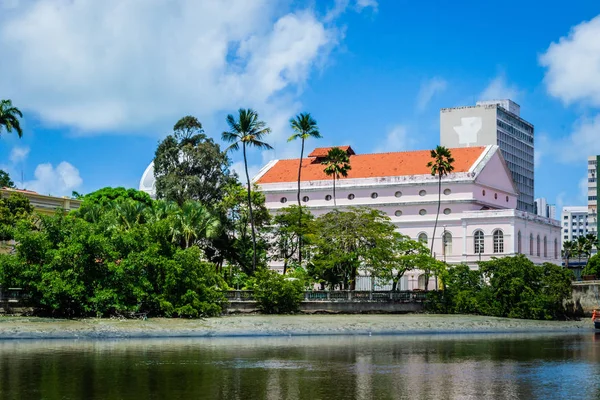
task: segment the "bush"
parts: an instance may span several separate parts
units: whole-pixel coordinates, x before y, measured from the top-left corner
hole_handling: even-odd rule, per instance
[[[258,308],[263,312],[269,314],[284,314],[297,312],[304,297],[303,283],[300,279],[292,278],[287,278],[274,271],[266,269],[261,269],[256,274],[256,282],[254,288],[254,296],[258,304]]]

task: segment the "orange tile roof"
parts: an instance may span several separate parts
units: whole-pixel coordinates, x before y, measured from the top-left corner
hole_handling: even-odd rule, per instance
[[[418,151],[371,154],[349,155],[351,169],[348,173],[347,178],[340,177],[340,179],[348,179],[365,178],[431,174],[427,164],[431,159],[429,150],[422,150]],[[299,159],[288,159],[286,160],[279,160],[263,175],[255,183],[262,184],[288,182],[297,181]],[[454,160],[454,172],[467,172],[484,151],[485,147],[468,147],[464,148],[450,148]],[[332,179],[323,172],[325,166],[313,158],[304,158],[302,163],[301,181],[322,180]]]
[[[330,150],[337,146],[331,146],[333,147],[326,147],[316,148],[307,156],[310,157],[326,157],[329,151]],[[337,147],[351,155],[354,155],[355,153],[352,148],[348,145],[344,145],[346,146],[338,146]]]

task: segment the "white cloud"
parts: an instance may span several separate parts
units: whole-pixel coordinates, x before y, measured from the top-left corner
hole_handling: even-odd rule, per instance
[[[357,0],[356,3],[356,7],[359,12],[363,9],[368,8],[372,8],[373,12],[377,12],[378,10],[378,2],[375,0]]]
[[[387,134],[385,140],[377,145],[374,151],[376,153],[387,152],[404,151],[414,149],[414,147],[417,143],[416,139],[410,136],[406,127],[402,125],[397,125],[390,129]]]
[[[540,58],[541,65],[547,68],[544,81],[550,94],[560,99],[567,105],[578,101],[595,106],[600,106],[600,15],[589,21],[583,22],[573,28],[567,37],[563,37],[556,43],[552,43],[547,50]]]
[[[56,196],[70,195],[72,191],[80,187],[83,181],[79,174],[79,170],[67,162],[63,161],[54,168],[50,163],[40,164],[37,166],[34,173],[35,179],[24,183],[24,188],[30,190],[46,195],[50,194]]]
[[[447,87],[447,82],[443,79],[439,77],[435,77],[431,79],[422,83],[417,97],[417,111],[424,111],[431,100],[436,94],[444,91]]]
[[[378,0],[334,0],[333,6],[329,9],[324,18],[324,21],[329,22],[337,18],[342,14],[351,6],[355,11],[360,12],[366,9],[371,9],[375,14],[378,10]]]
[[[554,159],[564,163],[579,163],[582,159],[586,159],[590,155],[600,154],[600,113],[593,118],[580,118],[574,125],[572,133],[568,136],[548,143],[549,143],[544,151],[544,155],[552,155]]]
[[[12,163],[16,164],[25,160],[30,152],[30,148],[28,147],[14,147],[11,151],[9,158]]]
[[[507,99],[516,100],[519,96],[519,91],[517,87],[513,85],[509,85],[506,80],[506,77],[502,74],[493,79],[479,96],[479,100],[490,100]]]
[[[140,130],[156,135],[156,124],[170,122],[188,112],[205,119],[223,110],[232,111],[241,106],[263,109],[296,109],[295,100],[312,71],[320,65],[340,39],[340,31],[325,17],[321,19],[312,9],[290,10],[286,1],[252,0],[197,0],[165,1],[110,0],[102,1],[33,0],[19,3],[8,12],[0,13],[0,54],[11,63],[0,63],[0,87],[3,93],[39,115],[45,122],[70,127],[83,134]],[[336,1],[340,14],[348,7],[373,9],[378,3],[364,0],[356,2]]]
[[[579,187],[579,199],[578,199],[580,203],[586,204],[588,200],[588,179],[587,175],[580,179],[578,187]]]

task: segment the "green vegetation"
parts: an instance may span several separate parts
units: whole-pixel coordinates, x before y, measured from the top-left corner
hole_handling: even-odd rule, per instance
[[[598,239],[595,234],[588,234],[585,236],[579,236],[575,241],[567,241],[563,242],[562,257],[567,268],[569,267],[569,261],[572,259],[577,259],[580,265],[583,258],[586,262],[586,267],[584,268],[583,275],[598,275],[595,273],[591,273],[592,269],[587,268],[587,266],[591,260],[592,251],[600,249],[600,244]]]
[[[0,100],[0,135],[4,129],[7,133],[11,133],[14,130],[17,134],[20,139],[23,134],[19,119],[23,117],[22,112],[17,108],[13,106],[11,100]]]
[[[0,169],[0,188],[4,188],[5,187],[10,188],[14,188],[15,187],[14,183],[10,177],[8,173],[3,170]]]
[[[443,292],[429,292],[429,311],[462,314],[476,314],[503,317],[531,319],[556,319],[564,317],[565,313],[563,303],[571,294],[572,273],[567,269],[550,263],[536,265],[522,255],[506,257],[485,262],[481,262],[479,270],[472,270],[466,265],[450,267],[439,275],[444,285]]]
[[[351,166],[349,162],[349,157],[347,152],[338,147],[333,147],[335,148],[330,149],[322,164],[326,166],[324,171],[327,176],[332,176],[333,184],[333,194],[334,206],[336,206],[336,181],[340,176],[347,177],[349,169],[351,171]]]
[[[263,269],[258,271],[255,276],[256,280],[254,286],[254,295],[258,308],[263,312],[269,314],[284,314],[298,312],[300,304],[304,297],[304,289],[303,282],[297,278],[287,277],[271,270]]]

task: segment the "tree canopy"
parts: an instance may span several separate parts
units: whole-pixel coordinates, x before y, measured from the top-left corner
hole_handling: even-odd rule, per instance
[[[11,179],[8,173],[3,170],[0,169],[0,188],[5,187],[12,188],[16,187],[14,183]]]

